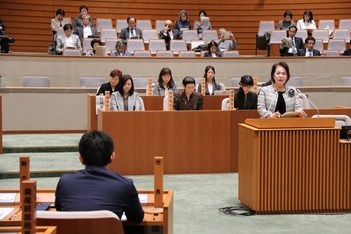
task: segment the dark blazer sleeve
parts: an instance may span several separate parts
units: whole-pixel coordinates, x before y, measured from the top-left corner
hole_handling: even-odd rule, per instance
[[[141,223],[143,220],[144,216],[144,212],[142,208],[138,197],[138,193],[133,183],[130,186],[130,198],[129,200],[127,209],[125,210],[125,214],[128,220],[129,221],[135,223]]]
[[[298,37],[295,38],[296,44],[296,46],[298,50],[300,49],[304,49],[304,44],[302,38]]]
[[[313,49],[313,55],[316,56],[321,56],[320,51],[315,49]]]
[[[124,28],[121,30],[120,37],[123,41],[126,41],[129,37],[129,33],[127,29],[128,28]]]
[[[297,52],[297,56],[305,56],[305,54],[306,50],[304,49],[299,49]]]

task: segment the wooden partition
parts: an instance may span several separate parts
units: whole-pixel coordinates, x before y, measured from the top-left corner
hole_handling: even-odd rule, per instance
[[[89,131],[93,130],[97,130],[97,120],[95,99],[96,99],[94,94],[88,94],[87,102],[88,112],[87,111],[88,129]],[[161,110],[163,109],[163,102],[164,96],[140,96],[143,100],[145,108],[146,111]],[[221,103],[223,99],[227,97],[228,96],[222,95],[218,95],[214,96],[204,96],[204,100],[203,109],[206,110],[220,110],[221,108]]]
[[[254,122],[262,121],[271,126],[260,126],[248,124],[239,124],[239,200],[257,213],[308,213],[351,212],[351,174],[349,168],[351,168],[351,143],[344,140],[339,140],[339,128],[334,128],[334,119],[309,119],[316,123],[313,128],[307,119],[291,119],[279,128],[275,126],[285,119],[271,121],[265,119]],[[324,125],[325,121],[329,121],[328,125]]]
[[[179,19],[179,14],[182,9],[186,9],[189,15],[189,20],[193,27],[194,21],[198,21],[198,12],[204,8],[210,18],[211,24],[214,29],[225,28],[233,32],[237,42],[237,47],[241,55],[255,54],[255,35],[258,31],[259,21],[275,20],[275,27],[281,19],[283,21],[283,14],[287,9],[286,5],[282,4],[280,0],[268,0],[262,1],[254,0],[238,1],[226,0],[215,2],[209,0],[197,1],[189,1],[151,0],[129,1],[105,0],[101,1],[95,0],[83,2],[77,1],[65,1],[53,0],[40,2],[32,0],[25,1],[17,0],[3,1],[0,11],[1,18],[6,26],[6,33],[10,36],[16,38],[16,42],[11,46],[11,51],[40,52],[46,52],[49,44],[52,38],[52,34],[50,28],[50,19],[54,17],[57,9],[62,7],[66,12],[66,17],[72,18],[72,22],[79,14],[79,6],[85,3],[89,8],[89,12],[95,23],[97,18],[112,18],[113,26],[116,27],[116,19],[125,19],[132,14],[138,19],[145,19],[152,20],[153,27],[155,27],[155,20],[165,20],[170,19],[174,21]],[[338,28],[339,19],[346,19],[350,18],[351,4],[349,0],[336,0],[332,1],[316,0],[305,1],[301,0],[291,0],[288,8],[294,15],[293,19],[296,23],[302,16],[303,12],[307,9],[312,9],[317,26],[320,19],[334,19]]]

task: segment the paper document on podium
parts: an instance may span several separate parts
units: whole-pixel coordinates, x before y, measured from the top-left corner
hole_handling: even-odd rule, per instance
[[[282,46],[288,48],[292,48],[292,39],[290,38],[285,37],[283,38],[283,42],[284,42],[286,43]]]
[[[287,112],[282,115],[281,114],[281,118],[293,118],[298,117],[301,113],[302,115],[302,111],[298,111],[294,112]]]

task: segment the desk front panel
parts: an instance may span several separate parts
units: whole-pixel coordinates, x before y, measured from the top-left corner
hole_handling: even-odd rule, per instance
[[[156,156],[164,156],[164,172],[168,174],[191,173],[209,173],[230,172],[230,150],[232,126],[230,122],[231,111],[162,111],[140,112],[104,112],[99,112],[98,121],[98,129],[106,132],[113,138],[115,145],[116,159],[109,165],[109,169],[125,175],[148,174],[153,174],[153,158]]]

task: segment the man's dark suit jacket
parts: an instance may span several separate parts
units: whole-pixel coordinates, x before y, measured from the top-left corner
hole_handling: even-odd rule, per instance
[[[96,166],[88,166],[84,169],[72,174],[63,174],[59,181],[56,190],[56,197],[55,202],[56,210],[61,211],[83,211],[106,210],[113,211],[120,219],[124,211],[129,222],[140,223],[143,219],[144,213],[139,200],[137,191],[131,179],[122,176],[117,173],[110,171],[104,167]]]
[[[164,39],[165,41],[167,51],[168,50],[170,50],[170,44],[171,38],[169,34],[169,33],[168,31],[166,35],[164,34],[164,30],[162,30],[158,33],[160,34],[160,39]],[[181,37],[181,35],[177,29],[173,29],[171,30],[173,34],[173,39],[180,39]]]
[[[125,44],[126,42],[129,38],[130,37],[129,32],[129,27],[125,28],[124,28],[121,30],[120,37]],[[137,28],[134,28],[135,32],[134,31],[135,36],[139,36],[139,39],[143,39],[143,37],[141,29]]]
[[[79,38],[82,44],[83,47],[84,30],[83,27],[77,27],[74,29],[74,33],[72,34],[78,35]],[[91,28],[92,35],[98,35],[97,28],[96,28],[92,26],[90,26]]]
[[[300,49],[304,49],[304,44],[302,38],[299,37],[295,37],[295,44],[297,51]],[[280,49],[280,52],[281,56],[293,56],[293,54],[292,53],[288,53],[289,48],[284,47]]]
[[[305,56],[306,54],[306,48],[302,49],[301,49],[297,51],[297,56]],[[319,50],[313,49],[313,56],[319,56],[321,55]]]

